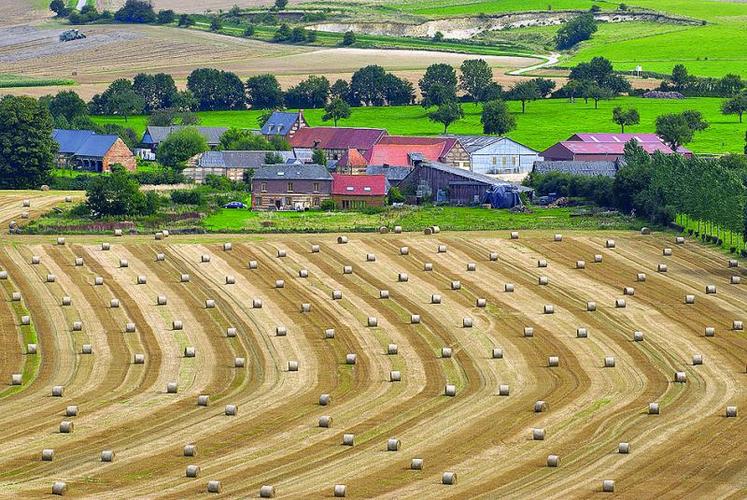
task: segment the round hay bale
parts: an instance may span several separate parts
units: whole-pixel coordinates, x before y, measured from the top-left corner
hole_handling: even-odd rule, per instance
[[[433,266],[432,263],[428,262],[425,262],[423,265],[423,269],[425,272],[429,272],[433,270]]]
[[[550,467],[559,467],[560,463],[560,459],[559,459],[558,455],[548,455],[547,460],[547,466]]]
[[[337,243],[340,244],[347,244],[348,242],[348,237],[343,235],[344,236],[339,236],[337,239]]]
[[[577,261],[576,262],[576,269],[585,269],[586,267],[585,261],[583,260],[579,260]]]
[[[90,344],[84,344],[83,343],[81,351],[83,353],[81,354],[88,355],[92,354],[92,345]]]
[[[223,250],[226,251],[231,251],[232,249],[232,243],[228,242],[224,242],[226,243],[223,243]]]
[[[344,434],[343,435],[342,444],[345,446],[354,446],[354,434],[350,433],[346,433]]]
[[[416,314],[412,314],[414,315],[411,315],[411,319],[410,323],[413,324],[420,324],[421,320],[421,319],[420,315]]]
[[[533,327],[524,327],[523,332],[523,336],[526,337],[533,337],[534,335],[534,331]]]
[[[327,339],[334,339],[335,337],[335,329],[331,328],[326,328],[325,331],[324,338]]]
[[[479,308],[485,308],[487,304],[487,302],[485,298],[477,298],[476,301],[476,307]]]
[[[605,356],[604,359],[604,367],[606,368],[610,368],[615,367],[615,358],[612,356]]]
[[[704,331],[705,338],[706,337],[714,337],[715,335],[715,328],[713,327],[706,327]]]
[[[422,458],[414,458],[411,460],[410,469],[413,470],[423,470],[424,464],[424,462]]]
[[[52,494],[54,495],[63,496],[65,495],[67,490],[67,486],[65,482],[59,481],[55,481],[52,486]]]
[[[685,372],[681,371],[676,371],[674,377],[674,382],[679,383],[686,383],[687,381],[687,376]]]
[[[352,274],[353,270],[353,267],[349,265],[347,265],[343,267],[343,274]]]
[[[61,300],[61,305],[64,306],[71,306],[72,302],[72,298],[69,296],[63,296]]]
[[[168,382],[167,385],[166,392],[169,394],[176,394],[178,391],[178,384],[175,382]]]
[[[201,257],[201,263],[209,263],[211,260],[211,256],[207,254],[202,254]]]
[[[705,293],[708,294],[716,294],[716,285],[706,285],[705,289]]]
[[[437,253],[446,253],[447,251],[447,245],[443,244],[439,244],[437,247]]]
[[[375,254],[371,253],[367,253],[366,256],[366,261],[369,262],[374,262],[376,261],[376,257]]]
[[[686,295],[684,301],[685,304],[694,304],[695,302],[695,296],[693,295]]]
[[[263,304],[262,299],[258,298],[253,298],[252,303],[252,308],[257,309],[262,308]]]
[[[648,414],[651,415],[659,415],[660,413],[660,408],[659,403],[655,402],[653,402],[648,404]]]
[[[675,239],[675,243],[679,245],[680,244],[684,244],[685,242],[685,238],[682,236],[677,236]]]
[[[195,457],[197,454],[197,448],[195,444],[188,444],[184,446],[183,451],[183,456],[188,457]]]
[[[504,292],[509,293],[513,293],[515,290],[515,285],[512,283],[505,283],[504,286]]]
[[[496,261],[498,260],[498,256],[497,252],[490,252],[489,255],[489,260],[492,261]]]
[[[626,303],[625,299],[621,298],[619,298],[615,300],[615,307],[618,308],[626,308]]]
[[[548,304],[544,306],[543,309],[544,314],[554,314],[554,305]]]
[[[237,329],[234,327],[228,327],[226,330],[226,337],[231,338],[235,338],[237,335]]]
[[[197,405],[203,407],[207,407],[209,404],[209,396],[207,395],[199,395],[197,399]]]
[[[251,270],[255,270],[258,268],[258,264],[257,261],[253,260],[248,262],[248,268]]]
[[[28,219],[29,217],[29,212],[27,211],[23,211],[20,216],[22,220],[23,219]]]
[[[735,284],[733,285],[741,284],[741,277],[739,276],[731,276],[730,280],[730,284]]]
[[[330,404],[331,400],[331,396],[326,393],[324,393],[320,395],[319,400],[319,405],[322,406],[326,406]]]
[[[384,226],[380,226],[379,229],[379,233],[382,234],[387,234],[389,231],[388,227]]]
[[[387,441],[386,451],[395,452],[400,450],[401,444],[400,440],[395,438],[389,438]]]
[[[391,296],[390,295],[388,290],[380,290],[379,293],[379,298],[382,299],[387,299]]]
[[[236,416],[237,414],[238,409],[237,405],[231,404],[229,404],[225,406],[225,408],[224,412],[226,416]]]
[[[433,234],[439,234],[440,232],[440,227],[437,225],[433,225],[435,226],[431,226],[431,231],[432,229]]]
[[[125,333],[133,333],[136,331],[136,327],[135,323],[129,322],[125,324]],[[176,321],[171,324],[175,324],[177,323],[181,324],[181,322],[176,322]],[[178,328],[174,328],[175,330]],[[180,328],[177,329],[181,329],[181,326]]]
[[[607,239],[605,244],[606,248],[607,248],[611,249],[616,247],[616,243],[615,240],[609,239]]]
[[[18,373],[13,373],[15,374],[11,374],[11,385],[15,386],[20,385],[22,385],[22,374]]]
[[[119,262],[119,267],[121,268],[125,268],[129,267],[129,264],[127,259],[120,259]]]
[[[701,354],[694,354],[692,357],[692,364],[693,366],[702,365],[703,363],[703,355]]]
[[[319,416],[318,425],[321,428],[331,428],[333,423],[333,419],[332,417],[327,415]]]
[[[41,460],[44,461],[53,461],[54,457],[54,450],[52,449],[43,449],[41,453]]]
[[[138,285],[142,285],[147,284],[147,277],[144,275],[138,275],[136,280],[136,284]]]
[[[407,282],[409,281],[409,277],[407,273],[398,273],[398,281],[401,282]]]
[[[601,263],[603,260],[603,256],[600,254],[595,254],[594,257],[594,263]]]
[[[593,312],[597,310],[597,308],[596,303],[592,301],[588,301],[586,305],[586,310],[589,312]]]
[[[31,344],[27,344],[26,349],[26,353],[30,355],[38,354],[37,353],[38,348],[37,344],[29,343]]]
[[[453,354],[453,351],[451,347],[442,347],[441,352],[441,357],[444,358],[451,358]]]
[[[635,331],[633,336],[633,340],[636,342],[641,342],[644,340],[644,336],[643,332],[639,331]]]
[[[113,231],[114,236],[119,237],[123,236],[123,232],[122,229],[114,229],[114,233]]]
[[[613,480],[603,480],[602,489],[603,492],[614,492],[615,488],[615,481]]]
[[[352,353],[348,353],[346,356],[346,361],[345,359],[346,364],[350,365],[354,365],[356,364],[357,358],[356,354]]]
[[[175,330],[183,330],[184,325],[182,320],[173,320],[172,323],[172,329]]]
[[[320,245],[316,244],[312,244],[314,245],[311,245],[311,253],[319,253],[320,251]]]
[[[113,450],[106,450],[102,451],[100,456],[101,462],[105,462],[109,463],[114,461],[115,454]]]
[[[191,346],[187,346],[186,348],[185,346],[183,353],[185,358],[194,358],[196,354],[196,350],[195,347]]]
[[[498,347],[493,347],[491,355],[493,360],[494,359],[503,359],[503,349]]]
[[[395,225],[393,229],[394,234],[401,234],[402,232],[402,227],[398,225]]]
[[[338,290],[333,290],[332,295],[332,299],[335,300],[341,300],[342,298],[342,291]]]
[[[65,241],[66,241],[64,237],[58,237],[56,241],[56,244],[59,245],[65,245]]]
[[[157,253],[156,256],[156,262],[161,262],[165,261],[165,254],[163,253]]]
[[[389,377],[389,381],[392,382],[400,382],[401,380],[401,372],[399,371],[390,371]]]
[[[31,258],[31,263],[32,265],[36,265],[40,264],[41,260],[41,257],[37,255],[33,255]]]
[[[442,484],[447,485],[455,485],[457,481],[457,476],[456,472],[447,471],[442,474]]]
[[[74,430],[74,423],[71,421],[65,420],[60,423],[59,430],[60,433],[72,433]]]
[[[544,412],[548,410],[548,406],[546,402],[542,400],[539,400],[535,402],[534,407],[534,411],[535,413],[539,413]]]
[[[46,278],[46,282],[51,283],[55,282],[56,280],[56,276],[53,274],[47,274]]]
[[[517,231],[512,231],[510,234],[510,239],[514,240],[519,239],[519,232]]]
[[[452,384],[446,384],[444,390],[444,395],[449,397],[453,397],[456,396],[456,386]]]
[[[113,308],[118,308],[120,307],[120,303],[119,299],[113,298],[110,301],[110,307]]]
[[[510,390],[510,386],[507,384],[500,384],[499,386],[499,390],[498,392],[499,396],[509,396]]]
[[[197,478],[200,472],[200,467],[196,465],[188,465],[186,468],[186,477],[191,478]]]
[[[236,283],[236,279],[235,276],[231,275],[227,275],[226,277],[225,275],[225,284],[228,285],[233,285]]]
[[[650,235],[651,233],[651,232],[650,228],[646,227],[642,227],[640,231],[640,234],[643,235]]]
[[[552,356],[548,357],[548,367],[558,367],[559,365],[559,356]]]
[[[549,278],[546,276],[539,276],[538,279],[538,283],[540,286],[544,286],[549,285]]]
[[[738,413],[738,411],[737,406],[727,406],[726,409],[725,416],[729,418],[733,418],[737,417]]]
[[[467,271],[470,272],[475,272],[476,270],[476,264],[474,263],[468,263],[467,266]]]
[[[618,446],[618,453],[621,454],[629,454],[630,452],[630,444],[627,442],[620,442]]]
[[[30,325],[31,321],[31,320],[30,316],[26,315],[25,315],[21,317],[21,325]]]
[[[588,329],[585,327],[581,327],[577,328],[577,338],[588,338]]]
[[[289,373],[290,372],[297,372],[299,369],[299,362],[294,360],[290,361],[288,361],[288,365],[287,365]]]
[[[661,263],[657,265],[657,272],[662,273],[666,273],[668,270],[668,268],[666,264],[661,264]]]
[[[540,268],[546,268],[548,265],[547,260],[543,259],[539,259],[537,262],[537,267]]]
[[[405,246],[402,247],[401,246],[399,251],[400,255],[405,256],[409,255],[409,247]]]
[[[6,280],[8,279],[8,275],[7,271],[0,271],[0,280]]]
[[[159,306],[163,306],[167,305],[167,297],[164,295],[158,295],[157,298],[156,304]]]
[[[285,249],[278,249],[277,252],[277,258],[285,258],[287,255],[287,253]]]
[[[158,241],[162,240],[164,237],[164,235],[162,231],[157,231],[159,232],[154,233],[154,239]]]
[[[463,328],[472,328],[473,326],[473,319],[469,317],[464,317],[462,323]]]
[[[30,199],[23,199],[22,202],[22,207],[26,208],[31,206]]]
[[[624,295],[629,296],[634,296],[635,292],[635,289],[632,287],[624,287],[623,290]]]
[[[280,289],[280,288],[284,288],[285,284],[284,280],[280,279],[279,279],[275,281],[275,288]]]
[[[668,248],[663,248],[662,253],[663,256],[672,256],[672,249],[667,247]]]
[[[101,250],[104,251],[108,251],[112,248],[111,247],[110,243],[106,242],[102,242],[101,245]]]
[[[287,336],[287,327],[280,325],[276,327],[275,332],[277,336],[282,337]]]
[[[15,302],[21,301],[21,299],[22,297],[20,292],[16,291],[14,291],[11,296],[11,300]]]
[[[646,274],[644,273],[638,273],[636,279],[636,281],[641,282],[645,282],[646,280]]]
[[[74,321],[72,325],[72,331],[82,331],[82,322],[80,321]]]
[[[333,496],[336,497],[345,497],[347,489],[346,485],[342,484],[335,484],[333,490]]]
[[[134,356],[133,363],[136,364],[144,364],[145,360],[144,354],[139,353],[135,353]]]
[[[562,234],[555,234],[553,240],[556,242],[561,242],[563,238]]]
[[[431,304],[440,304],[442,300],[441,295],[437,294],[432,294],[431,299]]]
[[[309,274],[308,270],[306,269],[300,269],[298,272],[299,278],[308,278]]]
[[[743,321],[739,320],[734,320],[732,324],[732,330],[737,331],[742,331],[744,330]]]
[[[545,438],[545,429],[543,428],[533,428],[532,431],[532,439],[535,440],[544,440]]]
[[[370,315],[367,319],[367,326],[370,327],[377,327],[378,325],[378,320],[376,317],[372,317]]]
[[[300,311],[303,313],[309,313],[311,310],[311,304],[309,303],[302,303],[301,306]]]
[[[450,285],[451,289],[452,290],[460,290],[461,288],[461,282],[457,280],[453,281],[452,280]]]

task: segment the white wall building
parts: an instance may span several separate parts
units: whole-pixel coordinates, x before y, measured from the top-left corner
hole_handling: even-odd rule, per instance
[[[536,151],[506,137],[482,136],[458,136],[459,140],[470,155],[470,164],[472,172],[488,175],[512,175],[516,174],[525,175],[531,172],[534,162],[544,159]]]

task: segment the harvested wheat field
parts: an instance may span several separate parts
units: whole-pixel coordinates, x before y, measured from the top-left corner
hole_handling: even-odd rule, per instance
[[[743,497],[747,491],[747,373],[747,338],[739,323],[747,320],[747,288],[731,279],[745,274],[743,267],[731,267],[726,258],[689,240],[677,245],[672,234],[590,233],[570,232],[558,237],[546,232],[523,231],[511,237],[508,233],[370,234],[331,235],[115,237],[67,236],[62,242],[53,237],[4,236],[0,245],[0,405],[0,496],[35,497],[57,493],[94,498],[183,497],[217,491],[229,497],[386,497],[390,498],[485,497],[563,498],[595,496],[608,489],[627,497]]]
[[[10,223],[14,221],[19,224],[25,223],[29,219],[35,218],[49,211],[56,206],[79,201],[85,196],[79,191],[55,191],[51,192],[41,191],[22,191],[2,190],[0,194],[0,227],[3,233]]]

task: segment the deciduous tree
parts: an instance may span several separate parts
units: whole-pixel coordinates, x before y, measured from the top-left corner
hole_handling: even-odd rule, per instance
[[[483,133],[488,134],[493,134],[502,136],[516,128],[516,118],[510,113],[507,104],[500,100],[494,100],[484,104],[481,116],[481,122],[483,126]]]
[[[441,103],[436,110],[429,113],[428,117],[430,120],[444,125],[444,135],[447,131],[449,126],[454,122],[460,119],[465,115],[460,105],[454,101]]]
[[[437,63],[429,66],[423,76],[419,81],[419,85],[422,96],[422,104],[424,107],[439,106],[446,103],[456,101],[457,84],[458,82],[455,70],[451,65],[444,63]]]

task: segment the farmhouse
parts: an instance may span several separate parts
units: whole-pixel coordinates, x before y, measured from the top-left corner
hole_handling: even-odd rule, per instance
[[[545,160],[556,161],[615,161],[623,156],[625,144],[631,141],[636,141],[647,153],[652,154],[658,152],[665,154],[676,154],[661,138],[654,134],[607,134],[583,133],[573,135],[566,140],[553,145],[541,153]],[[685,156],[693,156],[690,151],[682,147],[676,152]]]
[[[388,136],[382,137],[374,146],[367,156],[368,164],[372,165],[406,167],[413,167],[417,161],[436,161],[448,164],[456,167],[469,168],[469,154],[457,138],[453,137],[422,137]]]
[[[311,161],[314,149],[322,149],[330,160],[339,160],[351,149],[356,149],[364,158],[374,146],[383,136],[387,135],[387,131],[383,129],[364,128],[326,127],[304,127],[297,130],[293,136],[288,139],[295,152],[296,156],[304,161]]]
[[[216,148],[220,143],[220,138],[228,129],[224,127],[197,127],[175,126],[162,127],[158,126],[148,126],[141,141],[142,145],[146,148],[156,151],[159,144],[175,132],[187,128],[195,128],[204,138],[210,148]]]
[[[506,137],[482,136],[457,136],[458,140],[468,153],[470,161],[469,167],[473,172],[487,175],[528,174],[532,169],[534,162],[542,159],[537,151]]]
[[[437,162],[422,162],[415,166],[408,176],[400,182],[399,187],[402,192],[409,197],[414,197],[416,203],[431,200],[436,203],[455,205],[468,205],[489,204],[494,208],[510,208],[522,204],[519,196],[519,192],[531,192],[531,189],[505,182],[489,176]]]
[[[295,210],[320,207],[322,201],[330,198],[332,187],[332,177],[325,166],[312,164],[306,165],[291,165],[280,164],[276,165],[266,165],[256,169],[252,181],[252,209]]]
[[[368,164],[366,159],[357,149],[349,148],[336,163],[336,170],[339,172],[347,172],[351,174],[364,174]]]
[[[332,198],[336,203],[336,207],[344,209],[358,209],[375,206],[384,206],[388,189],[388,183],[385,176],[381,175],[354,175],[332,174]]]
[[[574,175],[614,177],[621,165],[621,160],[613,161],[539,161],[534,163],[533,172],[543,174],[554,172],[565,173]]]
[[[71,130],[55,129],[52,134],[54,139],[59,145],[59,151],[57,159],[57,163],[60,167],[97,172],[110,172],[112,164],[120,164],[127,170],[134,171],[137,167],[135,158],[130,150],[122,140],[117,135],[100,135],[88,130]]]
[[[286,164],[295,162],[295,155],[289,151],[208,151],[198,155],[188,163],[188,165],[182,172],[186,177],[198,183],[203,183],[207,175],[225,176],[234,181],[240,181],[244,179],[244,173],[250,170],[259,168],[266,164],[268,155],[278,155]]]
[[[273,137],[279,137],[286,140],[293,136],[298,129],[304,127],[309,127],[304,117],[302,109],[297,112],[290,112],[274,111],[262,127],[260,132],[265,138],[269,139]]]

